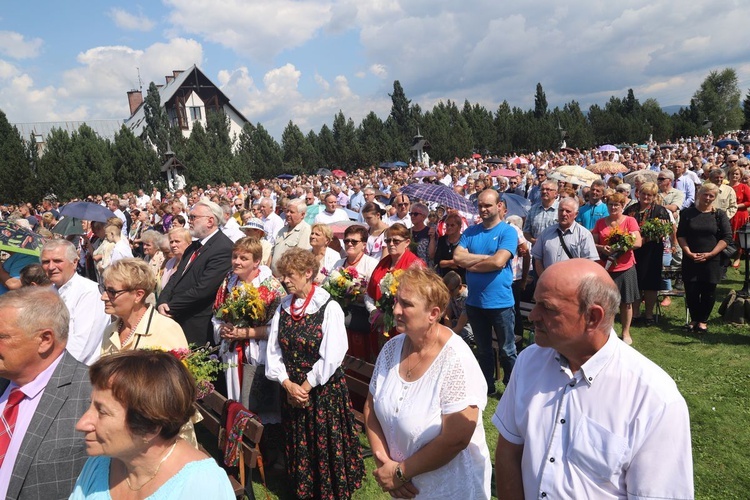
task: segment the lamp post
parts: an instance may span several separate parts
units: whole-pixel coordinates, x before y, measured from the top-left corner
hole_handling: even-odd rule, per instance
[[[750,270],[748,266],[750,263],[750,259],[748,259],[748,252],[750,252],[750,222],[737,231],[739,245],[745,255],[745,275],[743,288],[736,294],[739,296],[746,297],[750,297]]]

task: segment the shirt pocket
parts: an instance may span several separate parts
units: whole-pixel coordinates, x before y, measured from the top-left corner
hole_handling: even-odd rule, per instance
[[[608,481],[614,476],[619,475],[629,450],[627,439],[613,433],[594,421],[585,416],[577,428],[572,438],[568,459],[580,469],[597,482]]]

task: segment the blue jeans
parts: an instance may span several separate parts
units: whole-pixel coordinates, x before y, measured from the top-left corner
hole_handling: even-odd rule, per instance
[[[478,308],[467,304],[466,308],[468,319],[471,325],[477,347],[477,359],[486,381],[489,393],[494,392],[494,381],[495,358],[492,346],[492,334],[494,329],[500,348],[500,363],[503,370],[503,383],[507,385],[517,357],[515,342],[515,314],[514,307],[491,309]]]
[[[671,291],[672,289],[672,284],[671,279],[662,279],[661,282],[660,290],[664,290]],[[662,266],[667,267],[671,265],[672,261],[672,253],[664,253],[663,258]]]

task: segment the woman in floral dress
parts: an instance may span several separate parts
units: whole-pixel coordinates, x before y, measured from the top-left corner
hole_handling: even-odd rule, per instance
[[[268,341],[266,375],[281,384],[287,395],[282,397],[282,422],[284,426],[287,470],[296,498],[337,499],[348,499],[361,484],[364,470],[354,416],[341,364],[348,348],[343,312],[339,304],[332,300],[329,293],[312,282],[317,274],[319,263],[310,251],[295,248],[286,251],[275,266],[289,295],[283,299],[272,321]]]

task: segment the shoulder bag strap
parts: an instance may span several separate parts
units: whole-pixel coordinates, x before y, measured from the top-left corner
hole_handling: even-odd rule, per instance
[[[562,232],[558,229],[557,232],[560,243],[565,253],[568,257],[569,259],[573,259],[572,253],[571,253],[564,240]]]

